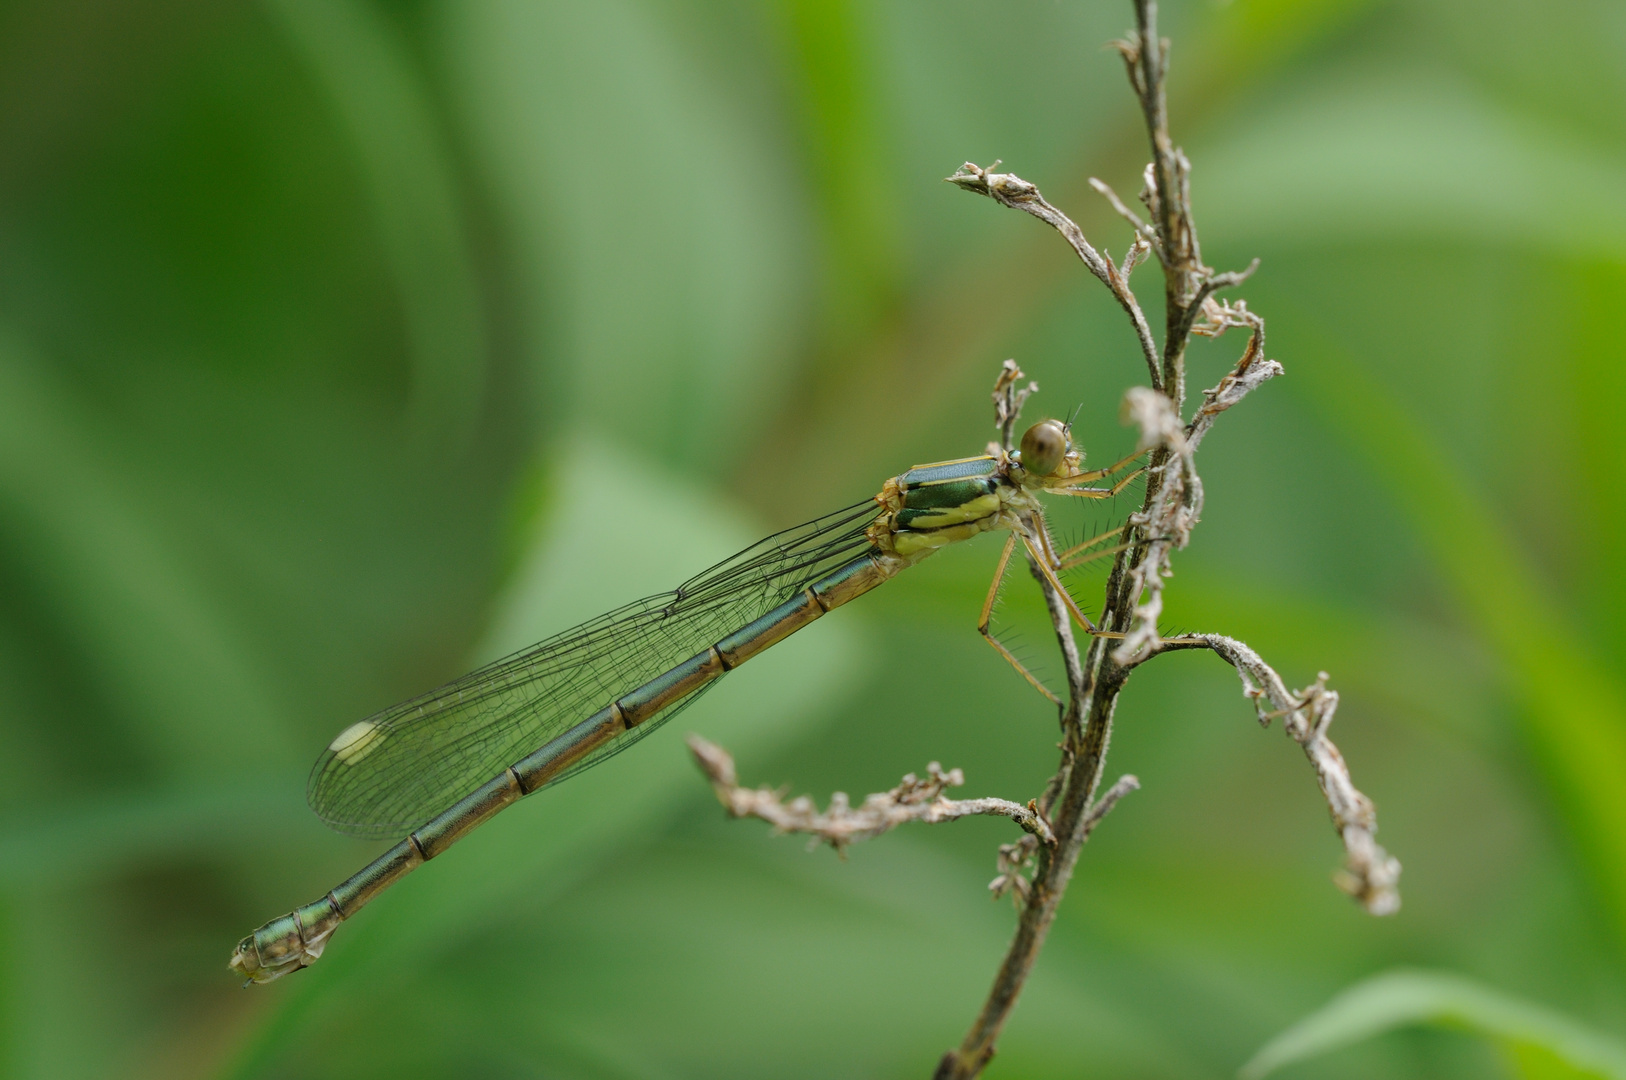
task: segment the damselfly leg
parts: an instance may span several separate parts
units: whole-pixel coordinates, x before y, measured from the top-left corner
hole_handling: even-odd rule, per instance
[[[1084,615],[1060,581],[1055,571],[1069,569],[1124,551],[1126,544],[1093,551],[1088,549],[1118,534],[1119,529],[1112,529],[1059,553],[1042,553],[1045,548],[1051,548],[1047,530],[1042,535],[1043,548],[1013,531],[1004,545],[977,624],[978,633],[1031,685],[1050,701],[1059,704],[1061,700],[1037,678],[994,634],[991,628],[993,610],[1019,537],[1027,546],[1027,550],[1048,580],[1062,598],[1072,615],[1089,634],[1099,634],[1093,623]]]
[[[1004,546],[982,609],[977,629],[987,643],[1016,669],[1027,682],[1053,703],[1060,705],[1060,699],[1052,692],[1020,662],[1016,656],[991,633],[990,626],[992,612],[1018,538],[1013,531]]]
[[[1121,527],[1115,527],[1058,554],[1058,569],[1064,571],[1094,560],[1126,550],[1128,545],[1123,544],[1095,551],[1088,550],[1103,541],[1121,534]]]
[[[1114,475],[1145,454],[1145,450],[1138,450],[1111,465],[1101,469],[1083,472],[1068,478],[1065,482],[1068,485],[1093,482]],[[1137,470],[1131,477],[1143,470]]]

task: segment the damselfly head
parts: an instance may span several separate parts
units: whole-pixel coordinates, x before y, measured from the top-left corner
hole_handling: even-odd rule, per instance
[[[1069,446],[1069,440],[1065,425],[1055,420],[1044,420],[1030,427],[1023,435],[1020,446],[1022,467],[1026,470],[1040,476],[1054,476],[1066,458]]]
[[[229,961],[228,967],[238,974],[248,976],[250,984],[255,981],[254,976],[262,970],[253,934],[240,940]]]

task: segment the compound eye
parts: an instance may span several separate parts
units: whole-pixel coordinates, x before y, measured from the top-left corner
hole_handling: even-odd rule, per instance
[[[251,977],[261,970],[258,954],[253,935],[249,935],[241,940],[236,947],[229,962],[229,967],[239,974]]]
[[[1061,424],[1054,420],[1046,420],[1034,425],[1023,435],[1020,446],[1022,466],[1027,470],[1041,476],[1053,476],[1064,459],[1068,445],[1067,436]]]

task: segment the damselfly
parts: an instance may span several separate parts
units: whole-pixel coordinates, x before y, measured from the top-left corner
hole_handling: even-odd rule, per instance
[[[344,729],[317,760],[308,787],[309,804],[330,827],[365,838],[406,837],[324,897],[262,926],[237,944],[229,966],[252,982],[267,983],[316,961],[338,925],[399,879],[516,800],[601,762],[643,737],[693,702],[725,673],[945,546],[994,530],[1010,531],[977,626],[984,638],[1040,691],[1055,698],[988,629],[1000,584],[1019,541],[1084,629],[1096,629],[1061,585],[1058,574],[1079,562],[1118,550],[1100,547],[1110,533],[1058,551],[1046,526],[1038,493],[1099,499],[1116,495],[1139,473],[1133,471],[1108,487],[1088,486],[1124,471],[1139,455],[1087,472],[1066,424],[1047,419],[1027,429],[1015,454],[991,447],[988,455],[917,466],[887,481],[874,498],[769,537],[668,592],[633,602]]]

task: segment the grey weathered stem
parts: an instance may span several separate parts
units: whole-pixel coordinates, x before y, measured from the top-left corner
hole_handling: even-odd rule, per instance
[[[1135,0],[1137,28],[1134,39],[1119,44],[1142,109],[1153,153],[1150,168],[1153,180],[1148,193],[1165,270],[1166,326],[1161,389],[1174,403],[1177,415],[1184,401],[1184,354],[1187,336],[1178,329],[1193,304],[1195,270],[1202,267],[1195,232],[1191,222],[1187,184],[1189,165],[1169,134],[1165,85],[1167,42],[1159,37],[1156,26],[1157,8],[1155,0]]]
[[[1299,743],[1314,769],[1335,826],[1345,844],[1347,862],[1335,882],[1374,915],[1389,915],[1399,909],[1398,880],[1402,866],[1375,841],[1375,810],[1370,800],[1354,786],[1342,755],[1326,734],[1340,697],[1326,687],[1327,674],[1323,671],[1309,688],[1292,694],[1274,670],[1248,645],[1220,634],[1195,635],[1236,670],[1242,682],[1245,696],[1252,701],[1263,726],[1279,715],[1289,736]]]
[[[1013,937],[982,1008],[959,1047],[943,1056],[935,1075],[939,1080],[976,1077],[992,1056],[995,1043],[1035,963],[1090,831],[1125,791],[1116,790],[1096,808],[1091,805],[1101,777],[1118,693],[1129,672],[1112,658],[1106,637],[1093,638],[1084,662],[1080,665],[1067,609],[1047,581],[1041,580],[1058,640],[1068,661],[1069,696],[1062,713],[1063,764],[1054,781],[1061,788],[1052,805],[1051,824],[1058,843],[1039,852],[1038,864]],[[1126,591],[1113,585],[1122,581],[1128,552],[1120,553],[1109,584],[1108,604],[1101,621],[1102,630],[1119,631],[1127,611]]]

